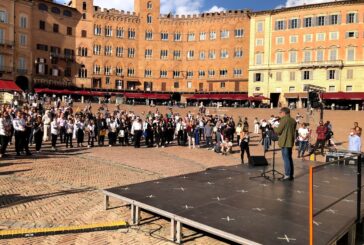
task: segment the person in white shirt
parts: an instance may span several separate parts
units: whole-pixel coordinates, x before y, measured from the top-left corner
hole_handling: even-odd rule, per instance
[[[254,119],[254,134],[259,134],[260,122],[257,117]]]
[[[138,116],[134,122],[133,122],[131,131],[134,136],[134,147],[136,148],[140,148],[140,141],[142,134],[143,131],[142,130],[143,128],[142,121]]]
[[[94,147],[94,143],[96,136],[95,129],[95,125],[94,120],[90,120],[89,124],[87,125],[88,139],[88,145],[89,149],[90,147]]]
[[[51,123],[51,134],[52,150],[55,151],[56,149],[56,144],[59,132],[59,127],[58,118],[56,117],[54,117],[53,121]]]
[[[66,118],[65,118],[63,113],[62,112],[58,119],[59,128],[59,132],[60,144],[65,143],[66,139],[65,140],[66,136]]]
[[[298,130],[298,139],[299,143],[298,158],[302,158],[304,161],[304,155],[305,153],[308,149],[309,137],[310,133],[308,129],[306,124],[304,123],[302,123],[300,128]]]
[[[73,138],[74,126],[74,122],[73,118],[69,118],[65,125],[66,129],[66,147],[67,149],[69,145],[71,149],[72,148],[73,148],[72,140]]]
[[[13,125],[15,133],[14,132],[15,140],[15,149],[18,157],[19,155],[20,157],[20,153],[25,150],[27,155],[31,155],[30,150],[29,152],[28,144],[26,144],[26,131],[25,133],[26,127],[26,123],[24,115],[24,113],[20,111],[17,112],[17,116],[13,121]]]
[[[0,142],[1,146],[0,151],[0,158],[4,157],[6,152],[7,147],[9,142],[11,131],[11,120],[8,112],[6,111],[4,111],[0,118]]]
[[[43,141],[48,141],[49,139],[50,130],[51,118],[51,114],[49,110],[47,110],[44,115],[42,119],[43,121],[44,128],[43,133],[44,131],[43,137]]]
[[[84,128],[85,130],[84,118],[82,117],[78,119],[75,124],[75,133],[77,140],[77,147],[83,147],[84,137]]]

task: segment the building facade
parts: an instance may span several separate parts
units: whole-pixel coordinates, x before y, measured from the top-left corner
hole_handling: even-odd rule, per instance
[[[1,79],[15,80],[22,88],[35,87],[68,87],[73,86],[92,89],[179,92],[247,92],[248,88],[249,35],[250,31],[249,15],[247,11],[234,11],[187,16],[160,15],[160,0],[135,0],[135,11],[131,13],[112,9],[102,9],[93,5],[93,0],[73,0],[67,5],[57,4],[50,0],[21,1],[5,0],[0,3],[0,71]]]
[[[75,9],[48,1],[21,1],[5,0],[0,3],[0,79],[14,81],[24,90],[29,89],[31,85],[46,86],[46,87],[53,86],[64,87],[71,86],[74,80],[76,74],[75,57],[74,50],[76,49],[75,34],[74,34],[76,26],[81,17],[78,11]]]
[[[355,92],[364,90],[363,80],[364,76],[363,28],[364,14],[364,1],[341,1],[273,10],[253,13],[251,15],[250,53],[249,70],[249,95],[263,95],[270,98],[273,104],[295,102],[306,103],[307,96],[304,92],[305,85],[310,84],[323,87],[329,92]]]
[[[160,0],[135,0],[135,12],[131,13],[112,9],[108,10],[93,6],[93,0],[77,0],[72,2],[72,7],[76,8],[83,16],[77,27],[76,39],[77,47],[87,49],[90,57],[83,57],[78,54],[76,59],[78,63],[86,64],[87,76],[77,76],[75,85],[99,89],[157,91],[170,92],[247,92],[249,49],[249,16],[247,11],[235,11],[186,16],[160,15]],[[86,31],[88,35],[80,35]]]

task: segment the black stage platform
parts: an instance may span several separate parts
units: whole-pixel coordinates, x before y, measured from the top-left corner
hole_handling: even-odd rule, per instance
[[[308,229],[309,217],[308,169],[311,162],[295,162],[296,170],[296,177],[293,182],[269,181],[262,179],[250,180],[251,177],[260,173],[258,168],[251,169],[245,166],[219,167],[196,173],[133,185],[104,190],[106,204],[108,207],[108,200],[109,196],[120,199],[132,205],[132,220],[138,224],[140,209],[144,209],[164,217],[171,219],[172,231],[172,240],[181,242],[180,227],[184,224],[240,244],[309,244],[309,233]],[[330,165],[314,174],[314,205],[315,211],[321,210],[356,188],[356,166]],[[355,222],[356,216],[356,194],[353,194],[316,217],[314,221],[314,232],[315,244],[327,244],[337,240],[350,229]]]

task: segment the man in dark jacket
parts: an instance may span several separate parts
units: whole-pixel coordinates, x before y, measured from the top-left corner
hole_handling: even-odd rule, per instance
[[[294,167],[292,157],[292,149],[294,145],[295,140],[296,122],[290,115],[290,109],[285,107],[281,108],[280,115],[281,117],[280,122],[278,127],[274,129],[275,132],[279,137],[278,143],[281,148],[282,153],[282,157],[284,161],[285,175],[283,179],[284,181],[288,180],[292,181],[294,178]]]
[[[324,148],[328,131],[328,129],[323,123],[323,121],[320,121],[319,125],[316,130],[317,138],[315,145],[311,151],[310,154],[314,153],[320,146],[321,152],[321,154],[324,155]]]

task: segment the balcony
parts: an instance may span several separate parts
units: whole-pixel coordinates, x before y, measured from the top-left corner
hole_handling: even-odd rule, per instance
[[[0,73],[12,73],[13,71],[13,67],[8,66],[4,66],[0,65]]]
[[[18,69],[16,70],[18,75],[26,75],[28,72],[28,70],[26,69]]]
[[[302,62],[300,65],[300,69],[311,69],[328,68],[343,68],[344,64],[342,60],[335,60],[331,61],[318,61]]]
[[[13,48],[14,46],[14,41],[11,41],[2,39],[2,41],[0,38],[0,47]]]

